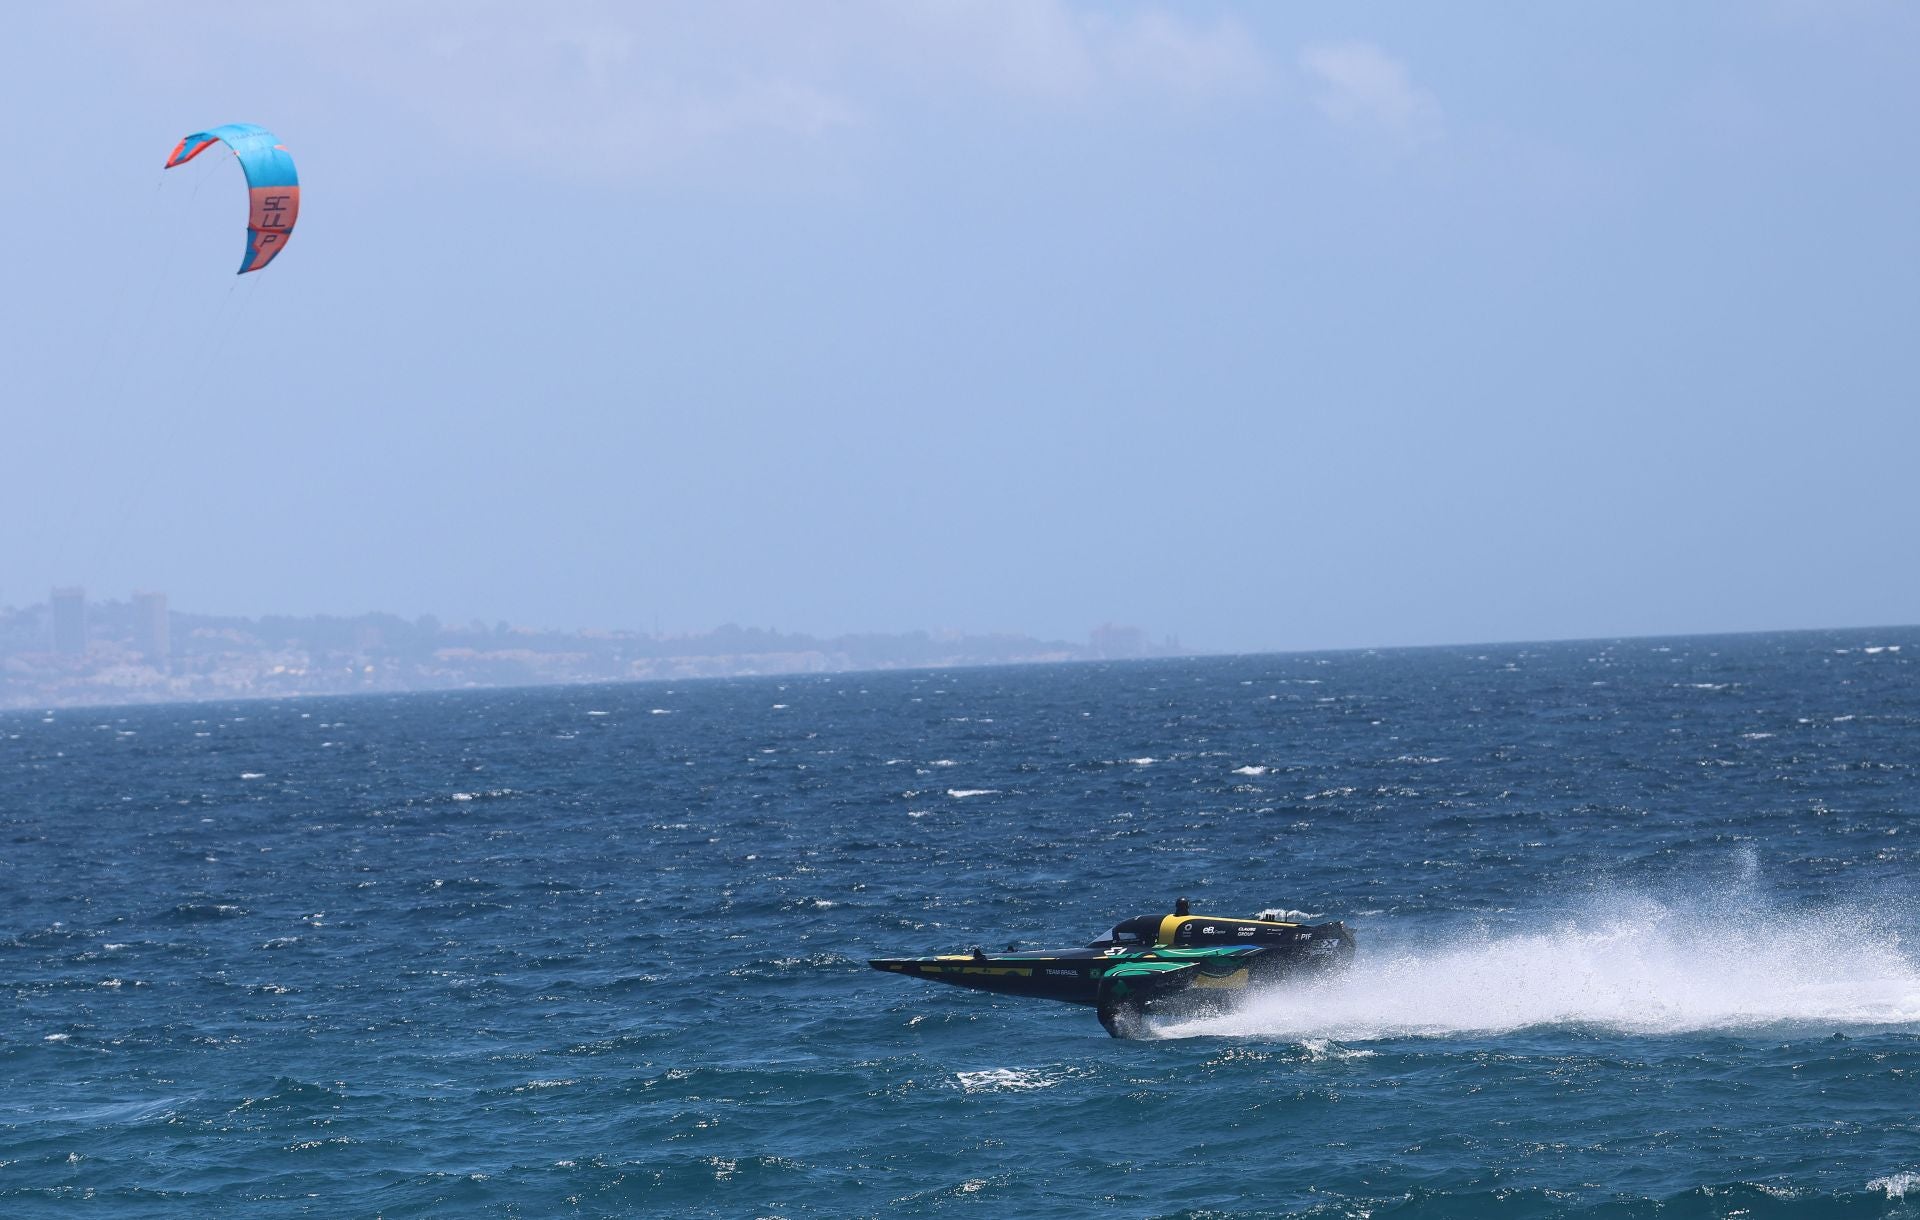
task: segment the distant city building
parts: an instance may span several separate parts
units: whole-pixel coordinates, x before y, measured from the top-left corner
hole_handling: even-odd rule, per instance
[[[51,595],[53,638],[54,651],[68,655],[84,655],[88,649],[85,590],[79,587],[53,588]]]
[[[1152,648],[1146,633],[1138,627],[1110,623],[1106,623],[1090,631],[1090,651],[1096,659],[1125,659],[1146,657],[1152,655]]]
[[[1090,648],[1014,634],[971,635],[955,631],[822,637],[734,626],[664,638],[631,631],[548,631],[511,626],[455,628],[383,614],[257,618],[176,612],[161,592],[140,592],[90,608],[82,588],[61,588],[47,601],[21,608],[0,606],[0,710],[328,694],[363,691],[445,690],[495,686],[700,678],[1061,662],[1089,658]],[[1141,646],[1130,628],[1108,628],[1098,639],[1112,652]]]
[[[171,652],[170,643],[170,620],[166,594],[162,592],[135,592],[134,597],[134,645],[154,667],[164,671],[168,669]]]

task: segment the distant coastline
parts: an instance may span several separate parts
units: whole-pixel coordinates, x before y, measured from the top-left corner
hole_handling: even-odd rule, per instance
[[[1152,639],[1140,628],[1111,624],[1094,627],[1085,643],[1045,640],[1015,633],[914,632],[816,636],[729,624],[698,634],[658,634],[627,630],[552,631],[500,623],[445,624],[431,615],[409,620],[392,614],[240,617],[171,610],[163,594],[136,594],[131,600],[88,601],[80,589],[58,590],[48,602],[0,610],[0,710],[291,696],[994,665],[1184,655],[1178,639]]]

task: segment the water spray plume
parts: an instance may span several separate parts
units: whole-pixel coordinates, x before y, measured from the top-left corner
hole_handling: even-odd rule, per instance
[[[1799,914],[1749,907],[1737,912],[1713,902],[1689,910],[1646,899],[1598,906],[1586,918],[1560,918],[1547,932],[1478,933],[1426,947],[1364,949],[1350,972],[1321,986],[1259,994],[1228,1014],[1162,1027],[1161,1036],[1221,1036],[1352,1041],[1398,1037],[1492,1034],[1537,1027],[1587,1027],[1642,1036],[1800,1025],[1824,1030],[1920,1024],[1920,968],[1883,912],[1858,908]]]

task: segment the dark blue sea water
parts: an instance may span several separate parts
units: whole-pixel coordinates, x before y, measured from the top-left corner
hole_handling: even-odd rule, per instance
[[[1920,1216],[1920,686],[1920,629],[1897,629],[198,705],[0,717],[0,1215],[257,1216]],[[1218,914],[1278,905],[1350,921],[1361,946],[1350,976],[1130,1043],[1108,1039],[1089,1010],[968,993],[868,971],[866,956],[1083,941],[1118,918],[1165,909],[1177,893]]]

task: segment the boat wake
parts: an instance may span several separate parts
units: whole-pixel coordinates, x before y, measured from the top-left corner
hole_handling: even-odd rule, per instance
[[[1537,1027],[1582,1027],[1644,1036],[1796,1025],[1824,1029],[1920,1025],[1920,963],[1885,916],[1862,908],[1809,914],[1762,910],[1692,910],[1644,899],[1556,922],[1549,930],[1531,933],[1479,932],[1435,946],[1376,949],[1378,929],[1362,930],[1362,949],[1350,971],[1321,984],[1257,994],[1227,1013],[1157,1026],[1158,1037],[1215,1036],[1338,1042],[1498,1033]]]

